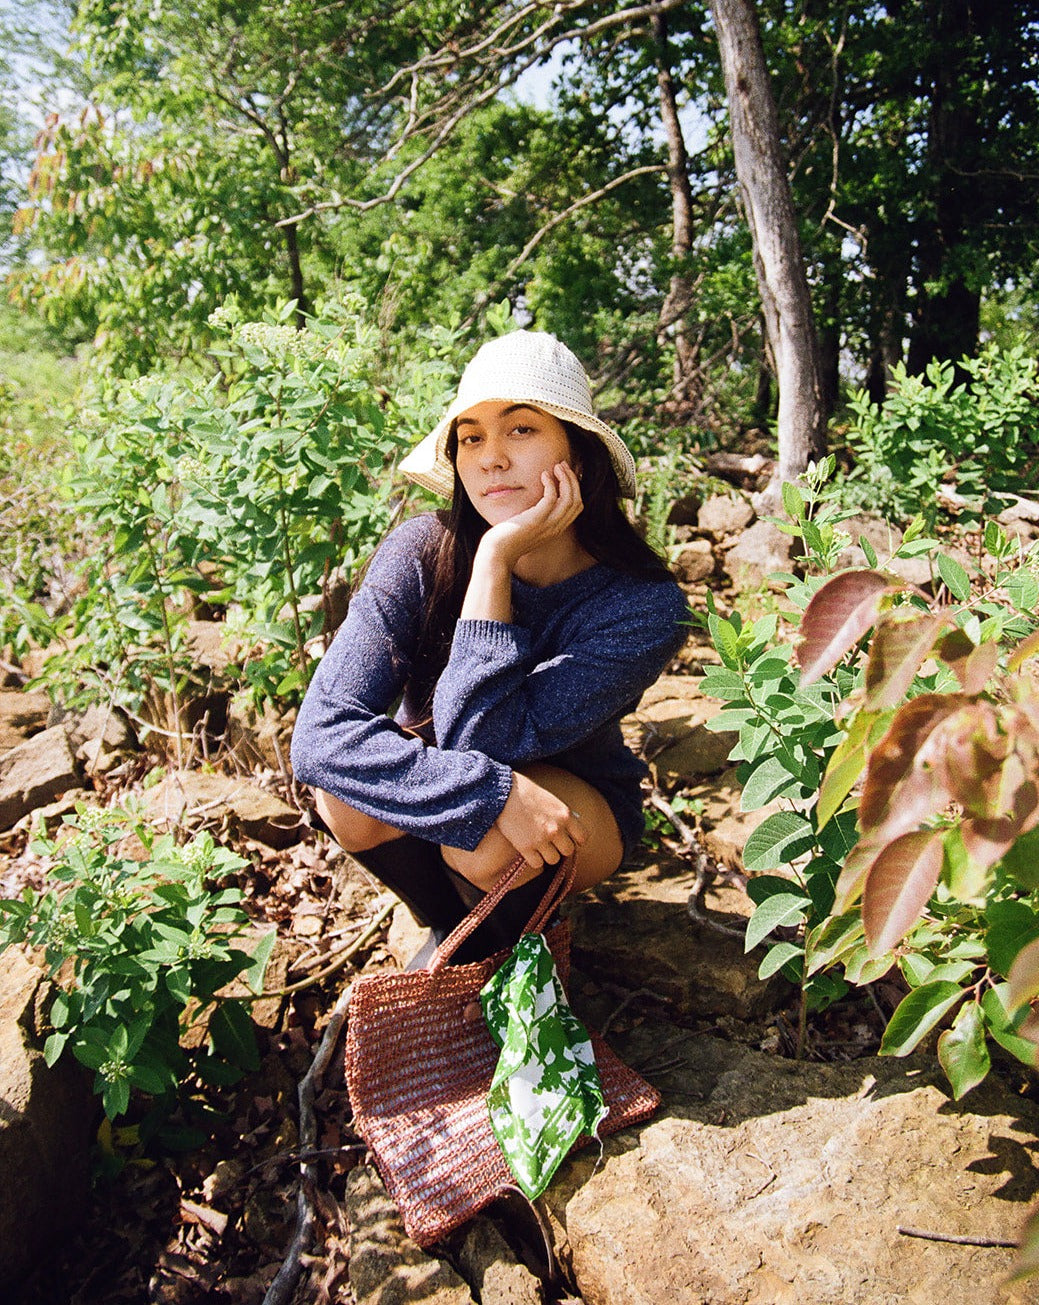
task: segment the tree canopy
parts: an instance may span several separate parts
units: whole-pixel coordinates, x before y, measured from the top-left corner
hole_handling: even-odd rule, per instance
[[[39,136],[27,185],[11,192],[15,229],[31,248],[11,274],[14,293],[75,340],[91,340],[98,366],[126,376],[205,354],[212,310],[230,298],[249,314],[291,297],[300,320],[349,281],[397,346],[437,321],[479,335],[488,306],[507,299],[517,314],[570,340],[619,412],[722,435],[771,421],[777,362],[753,271],[752,244],[738,195],[727,99],[714,21],[707,3],[505,0],[460,6],[420,0],[261,4],[256,0],[79,0],[71,29],[80,82],[56,100]],[[1039,177],[1034,169],[1039,5],[987,6],[972,0],[909,0],[855,7],[829,0],[759,0],[754,7],[775,107],[776,159],[786,173],[818,342],[822,405],[832,413],[846,384],[866,381],[877,398],[898,361],[915,370],[975,352],[984,329],[1020,333],[1032,319]],[[557,71],[548,103],[536,108],[510,89],[524,73],[551,60]]]

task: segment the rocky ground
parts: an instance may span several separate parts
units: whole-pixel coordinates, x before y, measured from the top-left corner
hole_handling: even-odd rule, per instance
[[[317,1088],[315,1142],[301,1158],[297,1091],[326,1033],[330,1012],[355,973],[400,963],[417,941],[407,914],[329,841],[302,826],[282,762],[287,721],[238,721],[228,764],[156,778],[115,717],[58,720],[40,697],[8,691],[0,703],[0,897],[41,879],[30,831],[80,798],[103,802],[136,791],[156,820],[209,829],[250,858],[240,882],[256,922],[276,924],[280,938],[255,1015],[263,1053],[261,1068],[234,1088],[208,1095],[210,1141],[199,1150],[165,1155],[139,1146],[131,1130],[106,1131],[75,1066],[41,1067],[39,979],[17,951],[0,959],[0,1296],[27,1305],[273,1301],[296,1223],[301,1161],[309,1164],[304,1203],[315,1220],[296,1289],[279,1300],[387,1305],[410,1300],[494,1305],[581,1300],[590,1305],[786,1305],[874,1305],[966,1299],[977,1305],[1039,1302],[1039,1285],[1008,1282],[1014,1236],[1038,1191],[1039,1099],[1033,1077],[1009,1062],[960,1103],[951,1102],[930,1053],[898,1061],[875,1057],[885,1019],[901,995],[893,980],[853,994],[798,1030],[797,996],[779,980],[757,980],[758,956],[744,956],[740,926],[748,914],[739,850],[760,813],[742,814],[725,738],[704,729],[717,706],[698,694],[698,670],[711,653],[693,638],[680,663],[645,698],[625,729],[653,763],[653,800],[699,799],[696,842],[656,835],[639,862],[574,904],[573,1006],[664,1095],[656,1118],[569,1158],[541,1202],[542,1229],[512,1208],[491,1211],[430,1256],[409,1241],[351,1124],[338,1050]],[[778,540],[755,530],[736,499],[687,530],[680,566],[692,593],[740,570],[745,584],[782,564]],[[556,1276],[539,1280],[532,1248],[545,1233],[555,1254]],[[119,1173],[86,1183],[90,1155],[95,1163]]]

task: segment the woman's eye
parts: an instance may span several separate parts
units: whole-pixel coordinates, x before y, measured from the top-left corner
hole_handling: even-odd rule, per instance
[[[512,434],[520,436],[525,436],[533,433],[534,429],[532,426],[526,425],[515,425],[512,430]]]

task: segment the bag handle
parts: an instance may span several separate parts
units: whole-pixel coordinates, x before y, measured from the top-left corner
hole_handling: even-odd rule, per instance
[[[529,868],[522,856],[518,856],[504,871],[494,886],[477,904],[437,949],[428,967],[433,973],[441,970],[460,945],[486,920],[512,887],[524,870]],[[540,903],[522,932],[539,932],[552,911],[564,898],[573,886],[577,858],[572,855],[562,859]]]

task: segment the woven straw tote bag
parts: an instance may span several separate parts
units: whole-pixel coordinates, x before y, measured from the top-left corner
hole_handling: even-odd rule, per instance
[[[515,1181],[491,1128],[485,1100],[500,1052],[484,1023],[478,993],[510,953],[505,950],[483,961],[455,966],[447,964],[457,948],[492,911],[525,867],[520,858],[441,945],[427,970],[374,974],[356,979],[350,996],[346,1042],[346,1078],[356,1128],[371,1152],[387,1189],[399,1208],[408,1234],[423,1248],[436,1243],[503,1194],[516,1191]],[[660,1094],[620,1060],[599,1035],[590,1033],[608,1112],[599,1130],[602,1136],[650,1116],[660,1104]],[[573,882],[573,859],[565,860],[524,932],[540,931]],[[564,990],[569,979],[570,929],[564,920],[545,933]]]

